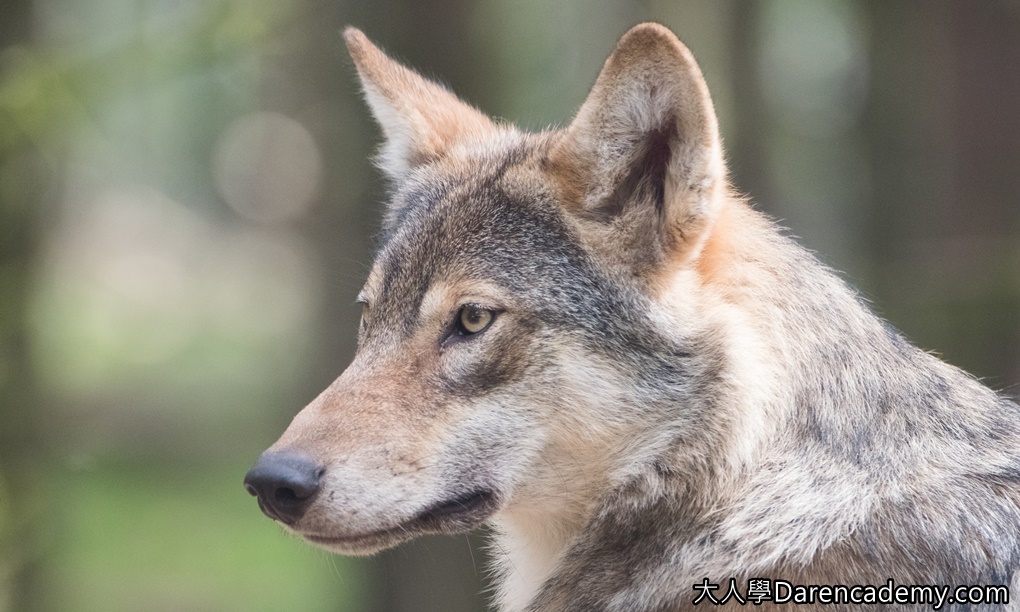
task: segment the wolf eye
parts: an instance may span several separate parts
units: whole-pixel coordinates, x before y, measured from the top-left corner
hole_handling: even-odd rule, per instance
[[[361,306],[361,314],[359,319],[358,332],[359,334],[363,333],[366,327],[366,323],[369,313],[369,306],[367,301],[359,300],[356,303]]]
[[[457,316],[457,332],[461,335],[472,335],[480,333],[490,326],[495,318],[495,312],[473,305],[464,305],[460,310]]]

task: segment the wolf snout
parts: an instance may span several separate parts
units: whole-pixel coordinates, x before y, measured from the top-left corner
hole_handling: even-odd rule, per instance
[[[304,453],[284,450],[263,453],[244,479],[244,486],[249,493],[257,498],[260,509],[269,517],[289,525],[293,524],[303,516],[319,489],[321,478],[325,469]]]

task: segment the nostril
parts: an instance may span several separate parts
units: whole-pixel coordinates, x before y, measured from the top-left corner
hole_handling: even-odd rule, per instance
[[[275,495],[276,501],[284,504],[297,502],[300,498],[295,492],[295,491],[289,488],[280,488],[276,490]]]

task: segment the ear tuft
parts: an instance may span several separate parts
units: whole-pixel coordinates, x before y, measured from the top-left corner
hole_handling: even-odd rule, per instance
[[[349,52],[359,74],[366,100],[373,114],[384,132],[385,142],[379,154],[379,166],[392,180],[399,180],[415,167],[442,157],[459,143],[485,136],[496,129],[492,121],[478,110],[463,102],[443,87],[423,77],[390,58],[376,46],[357,28],[347,27],[343,34]]]

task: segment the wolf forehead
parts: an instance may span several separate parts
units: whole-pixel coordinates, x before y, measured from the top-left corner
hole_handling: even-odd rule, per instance
[[[415,170],[391,195],[389,208],[374,266],[373,303],[383,304],[402,303],[408,311],[417,309],[429,288],[438,282],[453,280],[482,280],[498,286],[524,305],[539,306],[562,293],[558,306],[606,291],[605,279],[600,278],[559,207],[556,196],[540,173],[545,146],[523,142],[500,149],[490,150],[449,163],[428,164]]]

